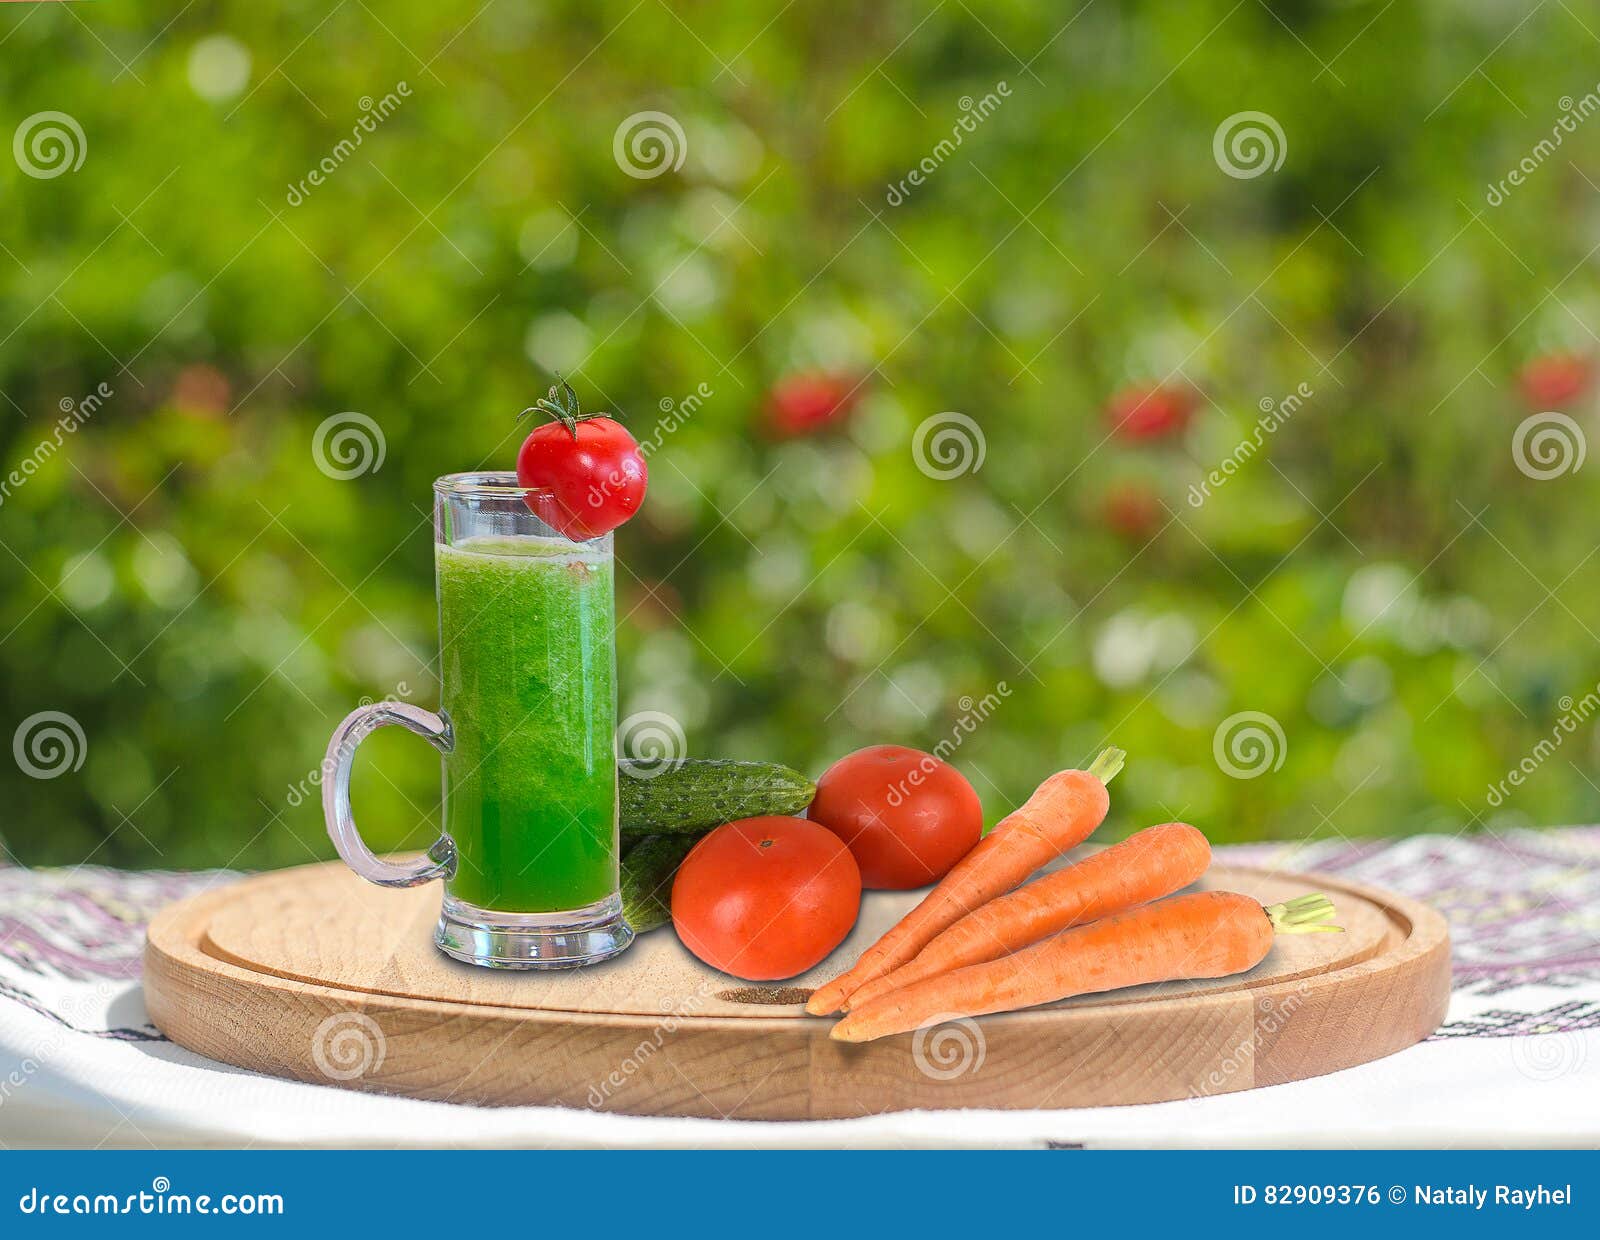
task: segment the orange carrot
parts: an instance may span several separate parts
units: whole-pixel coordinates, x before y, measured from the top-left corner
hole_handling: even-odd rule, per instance
[[[1107,748],[1088,769],[1057,772],[1042,783],[1025,804],[1004,819],[966,855],[916,907],[862,955],[853,968],[819,988],[807,1003],[809,1013],[820,1015],[838,1010],[857,988],[912,959],[934,936],[994,897],[1009,891],[1040,867],[1056,859],[1087,838],[1103,820],[1110,804],[1105,785],[1120,769],[1125,755],[1120,749]]]
[[[829,1031],[834,1040],[861,1042],[959,1018],[1017,1009],[1083,994],[1160,981],[1226,976],[1250,970],[1266,956],[1275,933],[1302,933],[1339,930],[1325,923],[1334,908],[1324,895],[1310,895],[1264,908],[1252,898],[1229,891],[1175,896],[1072,929],[1002,959],[963,967],[901,988],[852,1010]]]
[[[1000,958],[1065,929],[1170,895],[1198,879],[1210,864],[1210,846],[1202,832],[1185,823],[1169,823],[1148,828],[1069,867],[1037,879],[987,903],[934,937],[912,961],[854,990],[844,1005],[851,1010],[895,989],[953,969]]]

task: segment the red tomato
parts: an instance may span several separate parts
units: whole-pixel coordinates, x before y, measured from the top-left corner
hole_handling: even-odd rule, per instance
[[[748,980],[785,979],[808,970],[825,958],[850,932],[859,911],[862,878],[850,853],[831,832],[805,819],[771,816],[739,820],[716,828],[696,845],[678,869],[671,896],[673,924],[682,942],[697,957],[717,970]]]
[[[846,418],[858,403],[862,393],[863,381],[844,373],[812,372],[788,376],[778,381],[768,396],[768,425],[772,432],[781,436],[796,436],[811,433]]]
[[[1559,408],[1570,403],[1588,388],[1593,378],[1593,366],[1588,358],[1575,354],[1550,354],[1533,359],[1523,368],[1518,379],[1524,399],[1529,407],[1538,410]]]
[[[807,815],[840,837],[855,857],[865,888],[900,890],[921,887],[939,879],[976,845],[982,832],[982,807],[973,786],[953,767],[930,754],[901,746],[881,745],[860,750],[837,761],[822,776]]]
[[[202,363],[194,363],[184,367],[177,376],[171,398],[174,406],[185,413],[206,416],[217,416],[227,412],[232,402],[232,386],[226,375],[215,367]]]
[[[1124,388],[1112,397],[1107,410],[1107,416],[1114,432],[1125,439],[1143,440],[1167,437],[1179,433],[1187,426],[1196,406],[1195,392],[1185,387],[1174,385],[1146,385]]]
[[[542,425],[529,434],[518,453],[516,472],[521,486],[541,489],[547,493],[529,496],[529,505],[542,520],[569,538],[580,541],[598,537],[630,519],[637,512],[645,493],[648,478],[646,464],[632,435],[616,421],[602,415],[578,419],[574,432],[558,421]]]
[[[1148,488],[1139,484],[1130,483],[1120,485],[1108,492],[1103,501],[1102,509],[1105,522],[1113,532],[1131,541],[1145,541],[1159,529],[1166,514],[1158,496]]]

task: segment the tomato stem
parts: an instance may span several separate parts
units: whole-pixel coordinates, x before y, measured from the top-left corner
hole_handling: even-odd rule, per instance
[[[531,413],[541,413],[548,414],[563,425],[575,441],[577,440],[577,423],[595,418],[609,416],[603,413],[583,413],[580,408],[579,398],[573,388],[556,374],[557,384],[550,387],[547,396],[540,398],[532,405],[519,411],[518,418]]]

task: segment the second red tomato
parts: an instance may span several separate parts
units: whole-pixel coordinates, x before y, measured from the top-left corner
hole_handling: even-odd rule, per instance
[[[837,761],[822,776],[807,816],[839,835],[855,857],[865,887],[896,890],[922,887],[939,879],[976,845],[982,833],[982,807],[976,792],[958,770],[933,755],[901,746],[881,745],[860,750]]]

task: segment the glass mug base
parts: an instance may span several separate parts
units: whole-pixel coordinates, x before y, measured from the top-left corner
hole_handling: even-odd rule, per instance
[[[506,969],[563,969],[594,964],[620,954],[633,941],[633,932],[623,919],[620,895],[615,894],[577,910],[545,913],[514,913],[483,909],[446,895],[435,935],[436,946],[452,958],[472,965]]]

